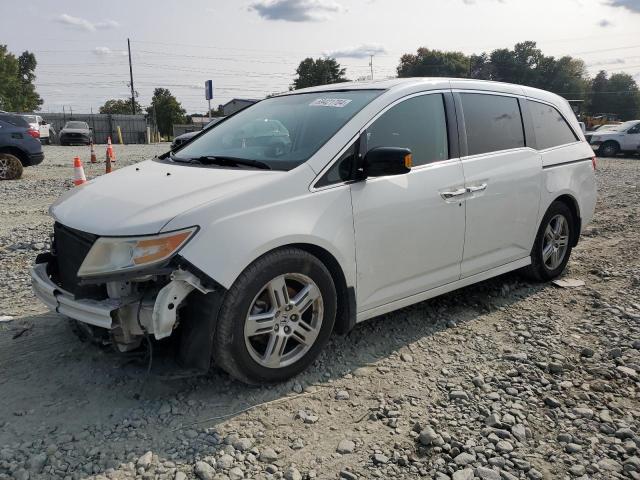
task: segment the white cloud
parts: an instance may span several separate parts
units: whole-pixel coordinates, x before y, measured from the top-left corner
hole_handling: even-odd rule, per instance
[[[372,55],[381,55],[386,53],[386,49],[382,45],[376,44],[360,44],[362,45],[323,52],[323,55],[327,57],[338,58],[366,58]]]
[[[104,46],[99,46],[101,47],[95,47],[92,51],[92,53],[98,56],[103,57],[107,57],[116,55],[121,56],[126,56],[127,52],[123,50],[113,50],[108,47]]]
[[[116,28],[119,26],[118,22],[111,20],[107,20],[95,23],[83,18],[73,16],[66,14],[61,14],[55,18],[55,21],[62,24],[73,28],[92,32],[101,29],[109,29]]]
[[[631,11],[631,12],[640,13],[640,0],[609,0],[608,4],[611,6],[625,8]]]
[[[345,7],[333,0],[259,0],[249,5],[249,10],[255,11],[263,18],[269,20],[280,20],[294,22],[300,22],[321,21],[329,19],[331,14],[343,11]]]

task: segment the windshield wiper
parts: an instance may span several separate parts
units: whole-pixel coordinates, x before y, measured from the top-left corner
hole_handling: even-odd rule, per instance
[[[260,169],[271,170],[272,168],[267,163],[257,160],[246,159],[234,157],[218,156],[203,156],[195,158],[187,159],[193,163],[212,164],[226,166],[247,166]]]

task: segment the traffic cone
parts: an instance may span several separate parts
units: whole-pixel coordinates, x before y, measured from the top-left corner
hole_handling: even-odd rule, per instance
[[[90,162],[93,163],[97,163],[97,161],[94,144],[93,141],[90,144]]]
[[[82,162],[79,156],[74,157],[74,185],[78,186],[83,184],[87,182],[85,175]]]
[[[115,163],[116,159],[114,151],[112,145],[111,141],[111,137],[109,135],[108,140],[106,153],[107,151],[107,157],[109,157],[111,161],[111,162]]]

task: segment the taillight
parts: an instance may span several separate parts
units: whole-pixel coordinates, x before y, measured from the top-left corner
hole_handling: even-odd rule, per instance
[[[27,133],[34,138],[40,138],[40,134],[39,130],[28,129]]]
[[[592,160],[592,164],[593,170],[597,170],[597,165],[596,156],[593,156],[591,160]]]

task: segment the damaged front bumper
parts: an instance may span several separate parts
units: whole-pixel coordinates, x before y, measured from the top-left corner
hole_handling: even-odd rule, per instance
[[[64,290],[53,282],[48,276],[46,262],[32,266],[30,270],[33,289],[36,296],[41,301],[50,309],[56,312],[87,324],[111,330],[113,323],[112,312],[116,311],[124,305],[120,299],[109,299],[100,301],[87,299],[76,300],[72,294]]]
[[[214,291],[205,287],[197,276],[188,271],[178,268],[169,275],[169,281],[153,294],[152,298],[146,298],[145,289],[136,287],[136,280],[106,282],[108,298],[102,300],[78,299],[71,293],[63,289],[50,278],[47,271],[47,263],[39,263],[30,268],[34,294],[51,310],[81,322],[113,331],[115,340],[122,351],[136,347],[145,333],[152,334],[157,340],[170,336],[177,325],[179,307],[189,294],[196,289],[204,294]]]

